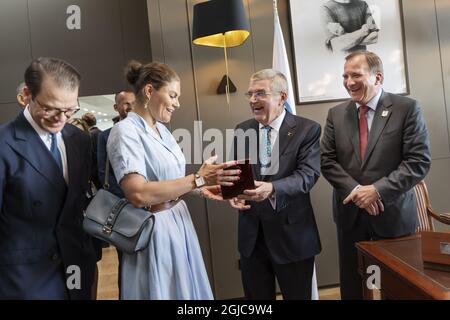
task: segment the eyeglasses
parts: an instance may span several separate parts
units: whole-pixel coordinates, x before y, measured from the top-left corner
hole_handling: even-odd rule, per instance
[[[261,99],[265,98],[269,95],[277,94],[280,92],[267,92],[263,90],[261,91],[249,91],[245,93],[244,94],[246,98],[250,100],[254,95],[255,97],[255,99]]]
[[[69,118],[72,116],[80,110],[80,109],[79,105],[74,108],[70,108],[65,110],[51,107],[45,105],[41,103],[35,97],[34,101],[37,103],[47,116],[52,117],[60,115],[62,113],[67,117],[65,118]]]

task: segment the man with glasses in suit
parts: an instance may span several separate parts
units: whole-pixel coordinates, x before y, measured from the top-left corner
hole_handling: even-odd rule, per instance
[[[314,263],[314,258],[321,250],[319,235],[309,194],[320,175],[320,154],[319,141],[321,130],[319,124],[308,119],[293,115],[284,109],[288,94],[287,78],[281,73],[272,69],[264,69],[252,75],[247,95],[253,118],[238,125],[235,131],[237,136],[234,145],[234,156],[250,158],[256,189],[246,190],[236,198],[230,200],[230,204],[239,211],[238,242],[239,251],[241,256],[240,265],[245,296],[249,299],[276,299],[275,279],[277,279],[284,299],[311,299],[311,292]],[[252,132],[258,137],[258,143],[239,143],[239,132],[251,136]],[[226,176],[219,178],[222,185],[231,184]]]
[[[0,299],[91,299],[91,289],[96,261],[91,239],[82,229],[83,212],[89,180],[91,159],[91,147],[89,137],[72,125],[66,125],[67,120],[79,110],[78,97],[80,75],[71,65],[64,61],[53,58],[39,58],[32,61],[25,72],[25,94],[31,101],[18,118],[0,127]]]

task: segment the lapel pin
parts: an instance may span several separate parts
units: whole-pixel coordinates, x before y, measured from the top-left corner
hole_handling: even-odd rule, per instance
[[[389,113],[389,111],[387,110],[383,110],[381,116],[383,117],[387,117]]]
[[[288,137],[292,136],[294,134],[290,131],[287,133]]]

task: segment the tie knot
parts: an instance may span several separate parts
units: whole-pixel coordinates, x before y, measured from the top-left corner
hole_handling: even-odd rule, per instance
[[[360,109],[361,114],[365,115],[369,109],[370,108],[366,105],[362,105],[361,104]]]
[[[52,145],[56,144],[56,134],[53,133],[49,133],[49,134],[51,141]]]
[[[273,128],[269,125],[266,125],[262,127],[264,130],[269,131]]]

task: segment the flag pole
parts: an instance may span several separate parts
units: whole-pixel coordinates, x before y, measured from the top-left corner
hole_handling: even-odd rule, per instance
[[[292,84],[292,79],[290,73],[289,64],[286,49],[284,42],[283,35],[279,19],[277,4],[277,0],[273,0],[274,20],[274,37],[273,60],[272,64],[274,69],[276,69],[284,74],[288,83],[288,99],[285,104],[285,108],[290,112],[295,115],[296,113],[294,95]],[[311,282],[311,296],[312,300],[319,300],[317,281],[315,264],[314,264],[312,277]]]
[[[294,93],[292,85],[292,81],[287,53],[284,41],[283,33],[280,22],[278,12],[277,0],[273,0],[274,20],[274,34],[273,51],[273,55],[272,68],[284,74],[288,83],[287,94],[288,92],[288,97],[284,105],[285,109],[291,113],[295,115],[296,113],[295,104]]]

